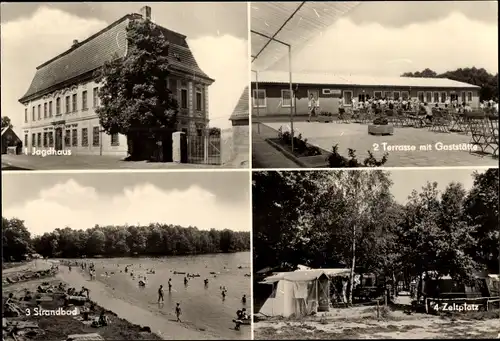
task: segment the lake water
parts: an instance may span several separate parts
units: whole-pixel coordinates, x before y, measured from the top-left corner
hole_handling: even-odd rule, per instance
[[[104,284],[113,291],[114,295],[135,305],[154,312],[171,322],[175,322],[175,304],[179,302],[182,310],[182,324],[187,328],[200,330],[218,338],[235,339],[250,339],[251,335],[250,326],[242,326],[240,331],[235,331],[233,320],[236,316],[236,311],[245,307],[250,314],[251,296],[251,279],[244,274],[250,274],[250,252],[241,253],[153,258],[131,258],[91,259],[87,260],[94,262],[96,269],[96,279]],[[200,275],[200,277],[190,279],[187,285],[184,284],[184,274],[174,274],[174,271],[191,273]],[[164,288],[164,304],[158,305],[158,289],[161,284]],[[138,286],[138,276],[147,276],[147,285],[143,287]],[[224,300],[221,294],[220,286],[225,286],[228,291]],[[172,293],[168,291],[168,278],[172,278]],[[244,306],[241,301],[243,295],[247,296],[247,302]],[[155,274],[147,274],[148,269],[154,269]],[[208,286],[203,285],[206,278],[210,281]],[[130,265],[126,274],[124,270],[126,265]],[[135,275],[135,279],[130,275],[131,271]],[[215,276],[209,272],[216,272]],[[107,277],[104,272],[109,272]]]

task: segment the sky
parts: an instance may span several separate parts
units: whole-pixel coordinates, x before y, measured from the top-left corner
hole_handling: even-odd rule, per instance
[[[12,172],[2,175],[2,216],[9,219],[15,217],[24,221],[31,234],[38,235],[68,226],[75,229],[91,229],[95,224],[104,225],[145,224],[154,223],[177,224],[184,226],[195,226],[201,229],[229,229],[237,231],[250,231],[250,199],[249,195],[250,177],[249,173],[244,171],[220,172],[179,172],[157,173],[135,172],[105,173],[40,173]]]
[[[474,1],[400,1],[364,2],[329,27],[324,29],[303,47],[293,50],[292,63],[295,72],[325,72],[343,75],[398,76],[405,72],[414,72],[429,68],[439,73],[467,67],[484,68],[492,74],[498,73],[498,1]],[[288,56],[280,61],[272,69],[288,71]],[[315,15],[309,16],[315,20]]]
[[[485,168],[470,169],[458,168],[451,169],[439,168],[435,168],[433,169],[416,169],[392,170],[390,171],[393,184],[391,191],[395,199],[398,203],[405,204],[414,189],[420,192],[427,182],[438,182],[438,191],[443,192],[451,182],[460,182],[467,191],[471,189],[474,181],[473,174],[476,171],[483,174],[486,170]]]
[[[138,3],[1,3],[1,44],[2,48],[1,61],[1,93],[2,115],[10,117],[16,133],[20,134],[24,118],[24,108],[17,100],[26,92],[35,73],[37,66],[68,49],[74,39],[81,41],[127,14],[136,13],[146,4]],[[226,129],[231,125],[228,119],[249,79],[248,58],[248,31],[247,4],[242,2],[230,3],[185,3],[165,2],[148,4],[152,9],[152,20],[158,24],[187,36],[187,40],[201,69],[216,81],[209,87],[209,105],[210,125]]]

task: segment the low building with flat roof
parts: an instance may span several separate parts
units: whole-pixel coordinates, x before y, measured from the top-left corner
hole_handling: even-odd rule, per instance
[[[362,101],[370,99],[397,99],[412,100],[417,99],[421,102],[425,102],[433,106],[442,106],[455,100],[461,103],[465,102],[473,108],[479,108],[479,93],[480,87],[473,85],[444,78],[383,77],[345,76],[317,73],[292,73],[292,87],[296,95],[296,115],[307,115],[309,99],[311,95],[315,98],[317,106],[323,111],[337,113],[341,103],[346,107],[352,106],[353,100]],[[258,82],[252,80],[252,116],[279,116],[290,115],[290,107],[294,105],[290,94],[289,73],[285,72],[273,72],[265,71],[257,74]]]

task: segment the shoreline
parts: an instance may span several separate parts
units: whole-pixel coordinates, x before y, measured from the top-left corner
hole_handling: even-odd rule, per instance
[[[156,313],[138,306],[116,295],[103,283],[98,280],[91,281],[83,276],[83,274],[76,268],[71,273],[65,266],[61,266],[56,277],[62,281],[73,287],[78,288],[83,285],[90,290],[90,299],[104,309],[114,312],[120,318],[122,318],[133,324],[150,327],[152,333],[165,340],[182,340],[205,339],[217,339],[217,336],[211,335],[205,331],[196,330],[185,323],[179,323],[168,320]]]

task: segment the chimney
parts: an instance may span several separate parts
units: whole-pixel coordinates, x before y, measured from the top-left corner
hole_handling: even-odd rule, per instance
[[[151,7],[147,6],[145,6],[141,8],[140,13],[142,15],[143,19],[151,20]]]
[[[76,47],[74,46],[78,45],[79,41],[78,43],[78,40],[74,39],[76,40],[73,40],[73,41],[72,47]]]

